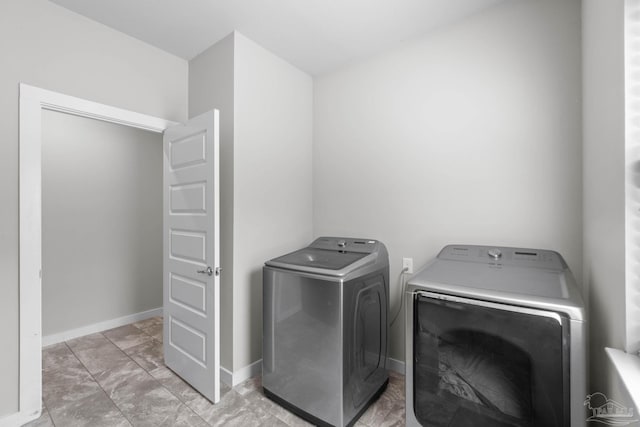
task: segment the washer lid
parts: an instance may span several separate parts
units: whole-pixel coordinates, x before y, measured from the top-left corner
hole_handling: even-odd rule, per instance
[[[345,278],[351,275],[364,274],[371,271],[388,266],[388,256],[386,248],[382,243],[376,240],[344,237],[319,237],[307,247],[265,262],[266,267],[270,267],[339,278]]]
[[[291,266],[308,267],[317,269],[340,270],[368,255],[367,253],[345,252],[307,247],[271,260],[265,264],[272,266]]]

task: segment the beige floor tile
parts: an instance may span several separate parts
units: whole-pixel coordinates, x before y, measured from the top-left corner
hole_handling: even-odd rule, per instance
[[[52,410],[78,400],[82,399],[99,391],[102,391],[100,387],[82,365],[78,363],[77,366],[68,366],[60,369],[43,372],[43,399],[47,409]]]
[[[155,316],[157,317],[153,317],[137,322],[136,321],[133,325],[138,328],[142,330],[149,327],[154,325],[158,325],[162,326],[163,322],[163,318],[159,316]]]
[[[144,369],[149,372],[162,367],[165,367],[164,362],[162,343],[155,340],[151,340],[129,348],[124,351],[130,357]]]
[[[67,344],[75,355],[91,374],[97,374],[114,367],[119,366],[131,360],[128,356],[107,338],[101,334],[94,334],[88,336],[69,341],[68,340]]]
[[[70,349],[65,343],[59,343],[44,348],[42,352],[42,369],[45,371],[50,371],[60,369],[67,367],[72,367],[80,365],[79,361]]]
[[[124,351],[132,347],[151,341],[152,337],[138,328],[132,325],[127,325],[120,327],[103,332],[103,335],[116,345],[119,348]]]
[[[61,426],[72,427],[79,426],[106,427],[125,427],[131,425],[116,406],[113,401],[108,398],[102,390],[101,390],[77,400],[72,401],[63,406],[48,409],[55,426]]]
[[[312,425],[263,395],[261,376],[250,378],[232,389],[221,383],[221,400],[215,406],[164,365],[162,340],[162,317],[155,317],[132,324],[58,344],[43,349],[43,403],[46,407],[41,418],[30,423],[28,427],[123,426],[163,426],[172,427],[241,426],[306,427]],[[403,375],[391,371],[388,387],[354,425],[358,427],[392,427],[404,425],[404,405],[405,384]]]

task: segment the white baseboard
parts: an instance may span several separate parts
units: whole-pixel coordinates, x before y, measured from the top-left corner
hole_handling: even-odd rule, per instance
[[[162,316],[163,312],[162,307],[125,316],[118,318],[105,321],[66,331],[42,337],[42,346],[44,347],[91,334],[122,326],[147,319],[153,317]]]
[[[396,359],[390,358],[388,360],[388,369],[392,370],[400,374],[405,375],[405,362]]]
[[[19,412],[8,415],[0,416],[0,427],[16,427],[24,425],[30,422],[39,418],[41,414],[41,409],[39,408],[28,414],[23,411]]]
[[[235,386],[250,378],[262,373],[262,359],[259,360],[234,372],[232,378],[232,386]]]
[[[16,413],[9,415],[1,417],[0,418],[0,427],[15,427],[20,425],[19,421],[20,417],[20,413]]]
[[[221,382],[231,387],[233,387],[254,376],[261,374],[262,370],[262,359],[261,359],[235,372],[232,372],[224,367],[220,366],[220,378]]]
[[[225,368],[221,366],[220,369],[220,381],[230,387],[233,387],[233,373]]]

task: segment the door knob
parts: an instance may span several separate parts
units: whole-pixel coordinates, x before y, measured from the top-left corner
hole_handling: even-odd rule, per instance
[[[197,270],[197,273],[202,274],[206,274],[210,276],[212,276],[214,272],[212,268],[210,266],[203,270]]]

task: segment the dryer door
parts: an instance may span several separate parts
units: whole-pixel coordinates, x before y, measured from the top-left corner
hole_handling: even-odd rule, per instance
[[[569,425],[568,416],[569,388],[567,335],[568,327],[567,318],[558,313],[425,292],[418,292],[414,302],[413,340],[414,344],[413,405],[415,416],[420,423],[437,426],[470,425],[487,427],[506,426],[529,427],[540,426],[557,427]]]

